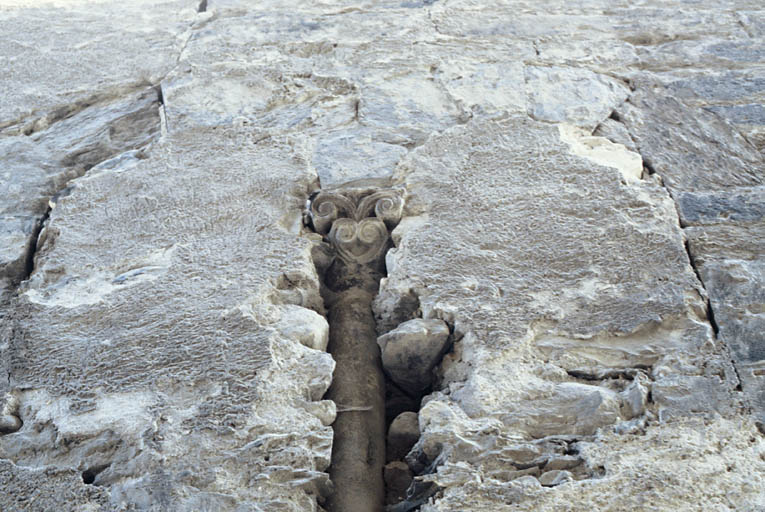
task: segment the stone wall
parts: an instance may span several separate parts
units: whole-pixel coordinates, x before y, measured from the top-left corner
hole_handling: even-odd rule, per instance
[[[0,8],[0,287],[0,510],[340,511],[332,497],[344,491],[330,481],[335,418],[365,412],[366,404],[336,403],[326,397],[338,361],[327,351],[332,319],[326,276],[337,254],[305,213],[318,191],[362,183],[394,188],[406,200],[372,307],[386,375],[387,425],[403,412],[388,436],[387,503],[368,503],[369,510],[474,511],[765,510],[765,8],[757,1],[550,2],[425,0],[335,1],[147,0],[3,0]]]

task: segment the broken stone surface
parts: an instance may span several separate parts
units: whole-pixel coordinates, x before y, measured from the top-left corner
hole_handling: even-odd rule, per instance
[[[10,288],[27,276],[31,262],[29,258],[35,247],[42,220],[48,209],[63,195],[70,193],[66,185],[93,167],[108,160],[131,151],[133,158],[160,133],[160,124],[158,92],[153,88],[144,86],[125,93],[123,97],[108,99],[83,108],[78,112],[49,126],[40,127],[36,133],[0,136],[0,157],[4,164],[0,187],[0,238],[2,245],[0,256],[0,284]]]
[[[332,264],[330,253],[301,226],[301,211],[312,192],[360,178],[394,179],[408,193],[406,216],[395,232],[375,315],[381,335],[414,318],[448,323],[452,348],[438,365],[418,417],[423,433],[405,460],[415,473],[412,494],[393,511],[642,509],[695,510],[700,502],[724,510],[761,510],[765,445],[753,419],[763,420],[762,180],[765,133],[762,43],[765,33],[762,1],[738,0],[732,8],[710,0],[523,4],[503,1],[249,2],[238,0],[117,1],[113,0],[4,0],[0,19],[0,289],[0,510],[276,510],[317,512],[326,506],[333,423],[343,405],[325,399],[335,365],[325,350],[328,330],[318,276]],[[570,472],[573,479],[551,488],[541,485],[552,471]],[[402,400],[392,417],[420,404]]]
[[[383,367],[392,380],[406,392],[413,394],[417,394],[430,386],[432,379],[431,371],[440,361],[444,353],[448,349],[449,329],[445,322],[435,319],[428,320],[414,319],[401,324],[394,330],[378,338],[378,344],[381,350]]]
[[[765,271],[761,260],[765,243],[762,233],[765,228],[765,202],[763,198],[765,174],[765,158],[753,145],[726,121],[707,111],[689,106],[667,96],[658,84],[639,84],[635,93],[619,111],[618,117],[634,137],[642,154],[654,172],[660,176],[677,204],[678,215],[688,241],[688,251],[709,296],[711,313],[719,338],[730,346],[744,391],[755,408],[760,421],[765,421],[765,353],[762,340],[763,324],[761,312],[765,306],[762,290],[765,283]],[[704,399],[705,393],[699,393],[697,398]],[[699,99],[694,91],[690,96]]]
[[[0,109],[0,134],[36,132],[101,100],[120,97],[127,90],[158,83],[174,67],[194,21],[199,2],[183,0],[163,0],[159,2],[140,0],[129,5],[111,1],[55,1],[42,4],[31,0],[9,0],[3,3],[0,19],[0,44],[5,72],[0,79],[0,94],[4,99]]]

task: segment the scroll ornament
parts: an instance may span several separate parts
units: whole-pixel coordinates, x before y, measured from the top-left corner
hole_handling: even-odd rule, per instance
[[[321,191],[310,201],[309,216],[315,232],[326,236],[339,258],[346,263],[368,264],[380,259],[388,247],[389,233],[398,223],[402,215],[404,202],[399,192],[393,189],[360,192],[356,191]]]

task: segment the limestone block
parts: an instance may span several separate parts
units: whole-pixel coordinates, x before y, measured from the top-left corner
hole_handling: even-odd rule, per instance
[[[617,80],[578,68],[527,66],[525,70],[528,99],[528,112],[534,119],[551,122],[565,122],[593,130],[600,120],[607,118],[611,111],[625,100],[629,95],[629,88]]]
[[[86,470],[113,501],[141,508],[234,510],[238,503],[257,503],[266,509],[305,510],[316,506],[316,496],[327,495],[334,405],[320,402],[330,385],[335,362],[324,352],[326,321],[313,311],[280,301],[287,290],[308,304],[320,302],[317,276],[310,258],[311,243],[289,231],[295,217],[299,219],[305,196],[295,190],[296,182],[305,187],[313,179],[295,159],[292,147],[276,140],[254,147],[246,135],[197,132],[170,135],[141,158],[123,158],[77,179],[71,193],[57,202],[38,249],[36,270],[17,298],[23,313],[15,315],[15,350],[2,352],[8,358],[12,390],[18,393],[18,416],[24,424],[19,431],[0,436],[0,454],[27,468],[41,463],[36,454],[46,452],[45,468]],[[53,446],[51,438],[70,440]],[[241,478],[251,479],[252,485],[241,486]],[[241,149],[253,152],[243,161]]]
[[[381,350],[383,367],[393,380],[406,391],[412,394],[416,394],[424,390],[431,384],[432,378],[431,370],[438,364],[448,347],[449,329],[446,323],[440,320],[432,320],[414,319],[403,323],[392,331],[377,338]]]
[[[4,163],[4,171],[0,176],[0,269],[0,282],[17,283],[26,276],[43,218],[47,210],[55,206],[57,198],[71,192],[66,187],[70,182],[95,166],[120,155],[143,148],[157,137],[160,130],[159,103],[157,91],[153,88],[144,86],[129,90],[120,95],[101,98],[72,112],[66,117],[41,124],[29,135],[21,134],[0,138],[0,158]]]
[[[763,181],[762,170],[764,166],[761,154],[737,131],[718,116],[703,109],[688,107],[670,94],[659,84],[642,80],[636,86],[636,91],[627,102],[617,109],[618,117],[625,125],[635,140],[640,153],[648,166],[662,177],[666,184],[676,197],[685,192],[706,192],[722,188],[761,185]],[[714,172],[698,172],[698,169],[714,169]]]

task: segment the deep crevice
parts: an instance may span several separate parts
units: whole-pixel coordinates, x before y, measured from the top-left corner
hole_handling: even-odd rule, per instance
[[[109,466],[107,465],[99,465],[88,468],[81,473],[81,477],[84,484],[91,485],[100,485],[96,482],[97,476]]]
[[[23,275],[21,277],[20,281],[28,280],[34,270],[35,258],[38,249],[39,241],[39,237],[49,218],[52,209],[49,205],[43,216],[39,219],[33,232],[30,236],[25,261],[25,266]]]
[[[716,319],[710,295],[699,270],[699,266],[693,254],[688,239],[684,236],[683,244],[688,260],[689,264],[693,270],[700,285],[704,291],[705,309],[706,318],[710,325],[715,339],[722,341],[720,337],[720,327]],[[627,128],[627,133],[642,158],[644,169],[644,176],[657,176],[657,182],[665,191],[674,204],[677,217],[678,224],[683,231],[688,227],[682,216],[678,207],[678,202],[675,198],[670,187],[669,188],[660,175],[657,175],[656,169],[650,159],[644,156],[640,150],[640,146],[630,130]],[[731,367],[736,376],[737,383],[734,389],[739,392],[743,392],[743,382],[736,362],[729,347],[727,348],[731,356],[730,361]],[[624,125],[622,118],[617,109],[614,109],[608,117]],[[633,92],[637,89],[631,82],[630,87]],[[624,105],[630,103],[630,97],[624,101]]]
[[[129,99],[117,98],[107,102],[103,96],[95,96],[91,99],[58,110],[41,119],[44,126],[37,136],[37,144],[47,144],[52,140],[51,152],[55,149],[56,133],[47,131],[59,129],[53,123],[75,118],[81,114],[85,117],[84,124],[89,122],[88,116],[103,115],[104,123],[93,126],[79,141],[79,145],[59,157],[58,164],[62,170],[59,175],[73,176],[57,185],[56,189],[43,192],[50,195],[44,212],[29,212],[39,217],[30,233],[24,251],[20,256],[21,263],[9,277],[14,288],[28,279],[34,271],[36,255],[40,248],[40,236],[47,224],[52,211],[59,199],[68,195],[72,190],[72,181],[84,175],[93,168],[127,151],[140,150],[155,140],[159,133],[160,123],[157,106],[163,104],[162,92],[160,86],[151,86],[139,91],[131,90]],[[96,112],[85,112],[92,107]],[[31,124],[38,126],[40,119]],[[55,177],[50,181],[55,184]]]

